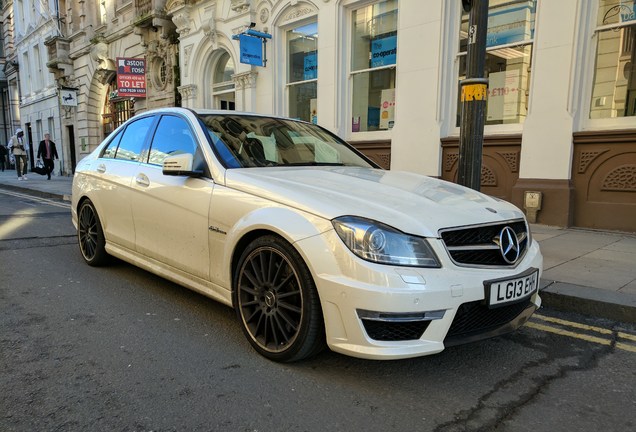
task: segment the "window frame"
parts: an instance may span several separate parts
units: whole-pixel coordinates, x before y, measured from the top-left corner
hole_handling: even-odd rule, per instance
[[[458,1],[454,13],[455,18],[459,13],[459,18],[455,20],[456,24],[455,31],[453,69],[452,67],[454,80],[451,86],[452,90],[452,98],[453,102],[449,113],[449,126],[450,132],[448,136],[460,136],[460,126],[456,124],[456,119],[460,114],[459,94],[460,88],[460,66],[462,58],[467,55],[467,51],[461,52],[461,33],[463,10]],[[521,134],[524,127],[525,121],[521,122],[484,125],[484,133],[490,135],[513,134]],[[534,33],[532,37],[521,41],[497,45],[486,48],[486,53],[504,49],[531,46],[530,65],[535,65],[536,47]],[[526,119],[530,114],[533,83],[531,66],[530,75],[528,79],[527,100],[527,106]],[[540,0],[536,0],[535,7],[535,33],[537,30],[537,19],[539,12],[540,4]]]
[[[634,123],[636,120],[636,116],[632,116],[601,118],[590,118],[591,112],[598,50],[599,35],[601,32],[612,31],[626,27],[636,26],[636,20],[615,23],[603,25],[598,25],[598,21],[600,9],[600,1],[595,1],[592,6],[589,28],[590,33],[587,65],[584,80],[584,96],[581,105],[581,125],[580,129],[584,131],[595,130],[611,130],[634,129]]]
[[[212,105],[215,109],[232,111],[236,110],[236,83],[231,79],[228,81],[216,82],[216,76],[217,68],[224,57],[227,54],[229,58],[233,63],[234,67],[234,74],[237,74],[236,63],[232,55],[226,48],[220,48],[220,51],[216,56],[212,63],[211,71],[212,69],[210,84],[210,93],[212,101]],[[228,94],[234,94],[234,108],[222,108],[221,105],[223,101],[222,96]],[[230,86],[232,88],[224,88]],[[221,90],[217,89],[221,88]]]
[[[291,70],[288,33],[292,30],[315,23],[319,33],[318,15],[313,15],[310,17],[286,26],[282,29],[284,36],[285,74],[284,89],[284,96],[286,111],[286,116],[291,117],[290,108],[291,110],[290,97],[290,92],[292,87],[299,87],[306,84],[316,83],[316,101],[318,98],[318,77],[319,63],[318,59],[319,53],[319,48],[318,39],[316,42],[316,64],[317,62],[316,78],[291,82],[290,80]],[[307,121],[311,122],[311,118]]]
[[[345,76],[344,80],[345,90],[344,95],[346,108],[344,112],[345,116],[344,120],[345,124],[344,128],[346,140],[353,143],[357,142],[376,141],[390,141],[392,138],[392,129],[371,131],[363,131],[353,132],[353,81],[355,76],[360,74],[392,69],[395,69],[395,82],[394,89],[397,91],[399,80],[399,75],[397,69],[400,54],[399,43],[399,19],[400,2],[397,3],[396,47],[397,45],[396,61],[394,64],[362,69],[354,69],[353,60],[353,40],[354,36],[353,19],[353,15],[355,11],[380,3],[385,0],[368,0],[364,1],[354,0],[343,2],[343,6],[346,8],[344,14],[346,34],[346,45],[344,63],[344,72]]]

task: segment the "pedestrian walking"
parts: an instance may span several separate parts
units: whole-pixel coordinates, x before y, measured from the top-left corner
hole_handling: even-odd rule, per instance
[[[44,164],[45,169],[49,180],[51,179],[51,174],[54,169],[54,159],[59,159],[55,143],[50,140],[50,134],[45,132],[44,139],[39,144],[37,155],[38,161],[42,157]]]
[[[5,165],[6,157],[8,153],[7,147],[5,145],[1,144],[0,145],[0,169],[3,173],[5,170]]]
[[[14,157],[18,180],[27,180],[26,172],[27,170],[27,146],[24,140],[24,133],[21,128],[16,129],[16,134],[12,136],[9,142],[8,146],[11,153]]]

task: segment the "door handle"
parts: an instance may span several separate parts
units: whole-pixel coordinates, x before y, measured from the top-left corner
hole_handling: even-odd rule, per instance
[[[150,182],[147,176],[143,174],[138,174],[135,178],[135,182],[139,185],[144,187],[148,187],[150,184]]]
[[[105,164],[99,164],[96,169],[97,172],[102,173],[106,172],[106,168]]]

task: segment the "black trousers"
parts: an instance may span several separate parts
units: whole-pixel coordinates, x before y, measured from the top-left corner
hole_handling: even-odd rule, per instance
[[[53,159],[49,159],[43,158],[44,167],[45,167],[47,174],[49,180],[51,177],[51,173],[53,172],[54,168],[54,161]]]

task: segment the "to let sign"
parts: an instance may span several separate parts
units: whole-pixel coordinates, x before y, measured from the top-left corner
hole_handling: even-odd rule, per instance
[[[146,68],[145,59],[135,58],[125,58],[117,57],[117,77],[118,95],[121,96],[146,97]]]

